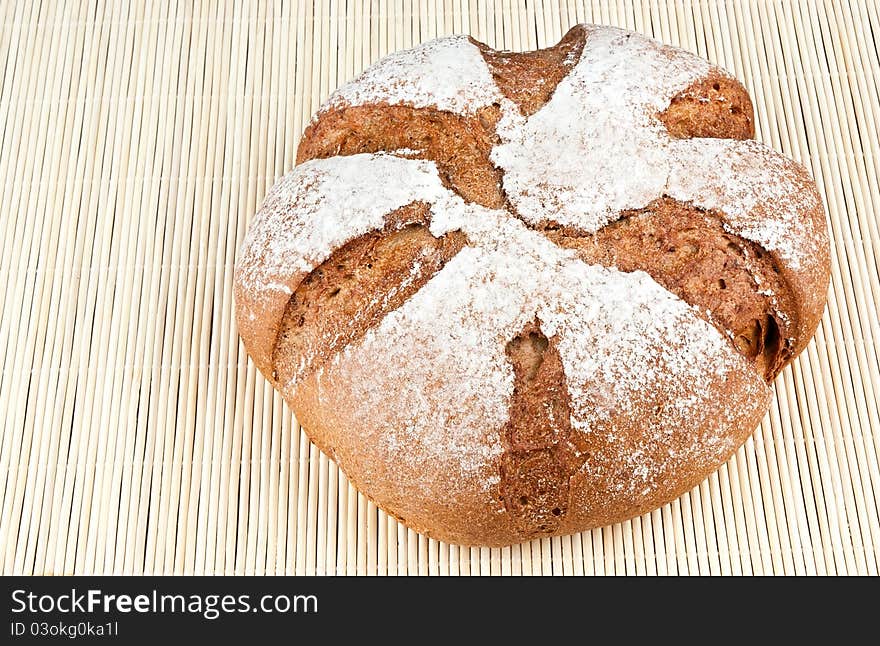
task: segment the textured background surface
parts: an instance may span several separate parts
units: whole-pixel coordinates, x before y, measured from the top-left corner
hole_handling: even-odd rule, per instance
[[[535,574],[878,573],[880,470],[878,277],[880,130],[880,6],[872,2],[657,0],[639,2],[498,0],[340,1],[251,3],[0,2],[0,542],[3,573],[245,573]],[[756,102],[758,138],[804,163],[816,178],[826,202],[832,239],[833,276],[828,308],[813,344],[775,383],[776,398],[761,427],[729,463],[698,488],[657,512],[613,527],[496,550],[462,548],[426,540],[377,511],[302,434],[295,419],[246,358],[232,318],[231,277],[236,248],[257,205],[274,179],[292,167],[299,134],[315,108],[333,89],[385,53],[448,33],[469,33],[497,48],[528,49],[552,44],[575,22],[607,23],[635,29],[705,56],[742,78]]]

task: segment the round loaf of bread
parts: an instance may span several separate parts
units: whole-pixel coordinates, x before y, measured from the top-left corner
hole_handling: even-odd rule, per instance
[[[495,546],[594,528],[643,514],[679,496],[716,470],[747,439],[769,407],[772,379],[802,350],[819,324],[829,280],[829,248],[823,208],[814,182],[802,167],[754,140],[754,114],[748,94],[735,78],[692,54],[619,29],[580,24],[549,49],[524,53],[498,52],[466,36],[440,39],[386,57],[336,91],[313,118],[299,144],[297,166],[270,190],[243,242],[235,273],[237,321],[245,347],[261,372],[283,394],[311,439],[380,507],[417,531],[449,542]]]

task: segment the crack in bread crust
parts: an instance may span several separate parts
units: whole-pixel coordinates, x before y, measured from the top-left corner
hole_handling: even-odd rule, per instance
[[[430,217],[428,204],[417,202],[397,210],[387,217],[385,228],[354,239],[336,251],[304,279],[291,296],[285,309],[273,354],[273,363],[276,382],[285,384],[308,373],[349,344],[357,340],[415,293],[467,244],[464,233],[455,231],[435,239],[428,229]]]
[[[644,271],[661,285],[695,308],[698,313],[721,330],[739,352],[748,358],[769,384],[791,357],[792,336],[798,328],[798,313],[792,294],[772,257],[759,245],[723,230],[723,216],[664,196],[643,208],[622,213],[621,218],[589,236],[551,223],[539,230],[558,245],[576,250],[584,261],[615,267],[625,272]]]
[[[549,339],[541,332],[539,320],[534,320],[506,345],[506,354],[514,372],[514,387],[509,410],[509,420],[502,431],[501,494],[505,509],[514,519],[523,540],[554,533],[564,520],[570,503],[569,481],[589,456],[585,439],[572,428],[570,418],[570,395],[567,387],[561,358],[554,339]]]
[[[498,140],[495,128],[501,116],[500,106],[492,105],[482,108],[473,117],[465,117],[441,110],[382,104],[340,107],[329,111],[306,129],[298,149],[297,164],[308,160],[363,153],[387,152],[417,159],[429,159],[436,164],[444,185],[467,201],[489,208],[504,208],[506,202],[501,191],[501,173],[488,158],[491,150]]]
[[[559,43],[546,49],[524,52],[497,51],[471,38],[472,43],[479,48],[496,84],[503,95],[517,105],[521,113],[526,116],[532,115],[548,102],[559,83],[575,65],[579,58],[586,42],[587,34],[583,27],[577,26],[568,31]]]

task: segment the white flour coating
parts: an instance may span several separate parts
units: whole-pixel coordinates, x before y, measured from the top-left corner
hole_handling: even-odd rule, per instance
[[[421,154],[420,151],[409,148],[400,148],[393,151],[389,151],[392,155],[407,157],[417,156]]]
[[[322,109],[324,111],[342,104],[359,105],[384,102],[418,108],[429,107],[464,115],[471,114],[478,108],[500,100],[501,95],[478,48],[464,35],[429,41],[412,49],[393,53],[383,58],[351,82],[338,89]]]
[[[497,480],[496,458],[502,451],[498,429],[506,423],[514,376],[505,352],[506,343],[537,317],[546,336],[557,338],[572,402],[572,426],[588,434],[600,421],[641,416],[645,392],[663,393],[668,409],[655,429],[661,439],[679,429],[692,427],[692,416],[723,408],[711,400],[709,384],[744,362],[719,332],[686,304],[641,272],[627,273],[581,262],[573,251],[562,249],[505,212],[472,205],[442,187],[433,163],[363,154],[358,161],[362,180],[387,171],[389,164],[401,165],[399,176],[423,188],[418,198],[431,204],[431,233],[438,237],[456,229],[464,232],[470,243],[412,297],[318,371],[322,393],[347,392],[345,403],[325,401],[324,406],[353,408],[352,418],[368,420],[359,431],[362,441],[384,449],[387,460],[363,466],[369,480],[371,469],[396,464],[394,476],[414,487],[417,480],[428,492],[435,484],[430,473],[457,473],[462,496],[477,486],[487,489]],[[287,240],[275,239],[293,265],[329,255],[330,247],[316,250],[313,243],[295,244],[304,228],[287,226]],[[719,449],[706,459],[720,457],[727,446],[722,438],[727,429],[722,416],[712,432],[718,437],[694,436],[694,452]],[[337,221],[339,242],[363,233],[362,221]],[[633,486],[653,486],[652,476],[667,467],[645,461],[644,478],[635,477]],[[338,165],[339,158],[312,162],[317,167]],[[307,220],[311,214],[294,209],[289,217]],[[295,378],[282,389],[289,397],[296,390]],[[344,185],[335,184],[336,195],[350,193]],[[345,388],[324,388],[337,379]],[[376,365],[394,366],[394,370],[376,371]],[[310,190],[322,192],[321,180]]]
[[[674,95],[710,72],[710,63],[693,56],[666,56],[658,43],[624,31],[608,28],[591,31],[578,63],[558,85],[550,101],[527,120],[510,110],[497,126],[503,143],[492,150],[491,160],[504,170],[504,188],[521,215],[534,224],[549,220],[593,232],[617,218],[619,211],[642,207],[663,193],[668,172],[666,153],[661,145],[663,125],[652,121],[652,115],[666,108]]]
[[[280,282],[279,276],[295,277],[311,270],[329,257],[332,252],[355,237],[382,228],[386,214],[415,201],[436,201],[447,192],[438,178],[433,162],[381,155],[357,155],[305,162],[294,169],[272,187],[246,235],[240,254],[239,265],[242,269],[238,280],[254,295],[253,301],[259,300],[261,295],[281,291],[291,294],[297,285]]]
[[[805,219],[802,214],[818,207],[818,197],[814,191],[808,190],[793,177],[789,161],[762,144],[752,140],[695,139],[674,141],[669,147],[682,149],[672,158],[684,162],[673,165],[666,194],[683,201],[691,201],[699,207],[723,211],[725,215],[725,229],[758,243],[766,249],[777,252],[793,269],[801,269],[802,261],[818,258],[817,236],[812,219]],[[720,158],[725,160],[724,164],[715,163]]]
[[[552,221],[592,233],[618,218],[621,211],[641,208],[665,194],[705,207],[722,209],[726,215],[726,229],[775,252],[795,269],[815,258],[813,223],[801,217],[815,197],[789,182],[790,161],[760,143],[721,139],[673,140],[657,117],[677,94],[715,69],[706,61],[631,32],[610,28],[592,28],[577,66],[559,83],[550,101],[527,120],[513,110],[506,110],[497,130],[503,142],[492,150],[491,160],[504,171],[504,189],[521,216],[533,224]],[[765,199],[783,202],[784,209],[754,210]]]

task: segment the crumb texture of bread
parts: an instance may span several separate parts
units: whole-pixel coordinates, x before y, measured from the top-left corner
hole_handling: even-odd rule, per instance
[[[500,52],[465,36],[440,39],[385,57],[331,96],[302,135],[295,168],[272,188],[247,232],[235,270],[236,316],[242,340],[257,366],[291,405],[310,438],[339,464],[353,484],[394,517],[432,538],[470,545],[502,545],[591,529],[650,511],[684,493],[719,467],[747,439],[769,407],[772,380],[807,344],[821,318],[831,269],[822,199],[805,169],[755,140],[753,104],[741,83],[703,59],[628,31],[578,24],[556,46],[533,52]]]

